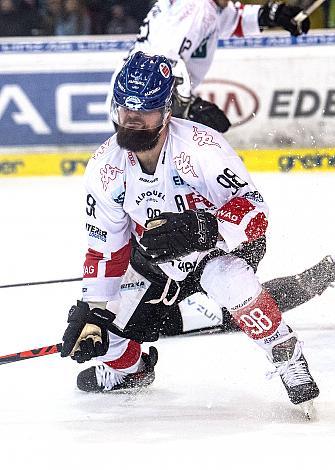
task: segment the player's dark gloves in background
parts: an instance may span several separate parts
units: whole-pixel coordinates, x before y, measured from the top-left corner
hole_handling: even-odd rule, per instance
[[[107,310],[96,308],[90,310],[88,303],[77,300],[77,305],[72,306],[68,315],[68,325],[63,336],[63,342],[61,352],[61,357],[70,356],[79,363],[82,363],[96,357],[105,355],[109,347],[108,330],[116,316]]]
[[[146,222],[146,230],[143,235],[140,243],[147,248],[146,253],[152,257],[154,263],[161,263],[175,259],[196,251],[206,251],[211,248],[215,247],[218,237],[218,223],[215,216],[201,209],[196,211],[187,210],[182,213],[176,213],[166,212],[157,217]]]
[[[292,36],[298,36],[303,33],[307,33],[310,28],[310,21],[307,17],[300,25],[295,22],[293,18],[303,9],[301,7],[293,6],[289,6],[284,3],[274,1],[270,1],[259,9],[259,17],[258,21],[261,28],[266,27],[272,28],[273,27],[281,27],[290,32]]]
[[[231,125],[230,121],[224,112],[214,103],[209,102],[199,97],[193,98],[188,111],[187,119],[198,123],[203,124],[219,132],[223,133],[227,132]]]
[[[227,132],[231,125],[230,121],[226,115],[216,104],[192,95],[188,101],[180,99],[175,91],[172,97],[172,113],[174,117],[187,119],[197,123],[203,124],[221,133]]]

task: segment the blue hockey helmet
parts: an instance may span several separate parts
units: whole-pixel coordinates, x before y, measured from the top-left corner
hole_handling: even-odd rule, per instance
[[[130,56],[118,74],[114,82],[113,95],[111,106],[111,116],[113,121],[122,126],[124,123],[123,114],[128,110],[142,112],[144,117],[150,113],[160,111],[161,116],[161,120],[155,123],[155,127],[158,127],[164,123],[167,115],[171,108],[171,97],[174,84],[174,79],[170,62],[167,58],[161,55],[150,56],[137,51],[134,55]]]

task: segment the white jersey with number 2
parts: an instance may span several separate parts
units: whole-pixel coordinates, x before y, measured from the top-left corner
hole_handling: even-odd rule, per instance
[[[191,79],[192,89],[201,83],[212,62],[219,37],[223,37],[256,35],[260,33],[258,22],[258,12],[261,5],[244,5],[230,1],[225,8],[219,8],[213,0],[159,0],[154,5],[144,21],[134,46],[130,52],[142,51],[150,55],[163,55],[175,62],[181,57],[184,61]]]

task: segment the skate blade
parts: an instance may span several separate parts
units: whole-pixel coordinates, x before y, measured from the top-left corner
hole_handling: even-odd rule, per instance
[[[311,400],[304,402],[299,404],[299,405],[303,412],[305,416],[308,420],[312,420],[316,418],[316,410],[313,403],[313,400]]]

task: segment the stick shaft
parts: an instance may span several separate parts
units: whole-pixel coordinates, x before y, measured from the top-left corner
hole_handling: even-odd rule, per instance
[[[32,282],[18,283],[14,284],[0,285],[0,289],[2,288],[21,287],[39,285],[49,284],[60,283],[72,282],[76,281],[80,281],[83,279],[81,278],[71,278],[69,279],[52,280],[44,281],[38,281]]]
[[[304,10],[300,11],[293,19],[295,22],[299,23],[303,21],[320,6],[324,3],[325,0],[316,0],[316,1],[312,3],[309,7]]]
[[[48,355],[53,354],[60,352],[63,343],[56,344],[29,350],[2,356],[0,356],[0,365],[6,364],[19,361]]]

